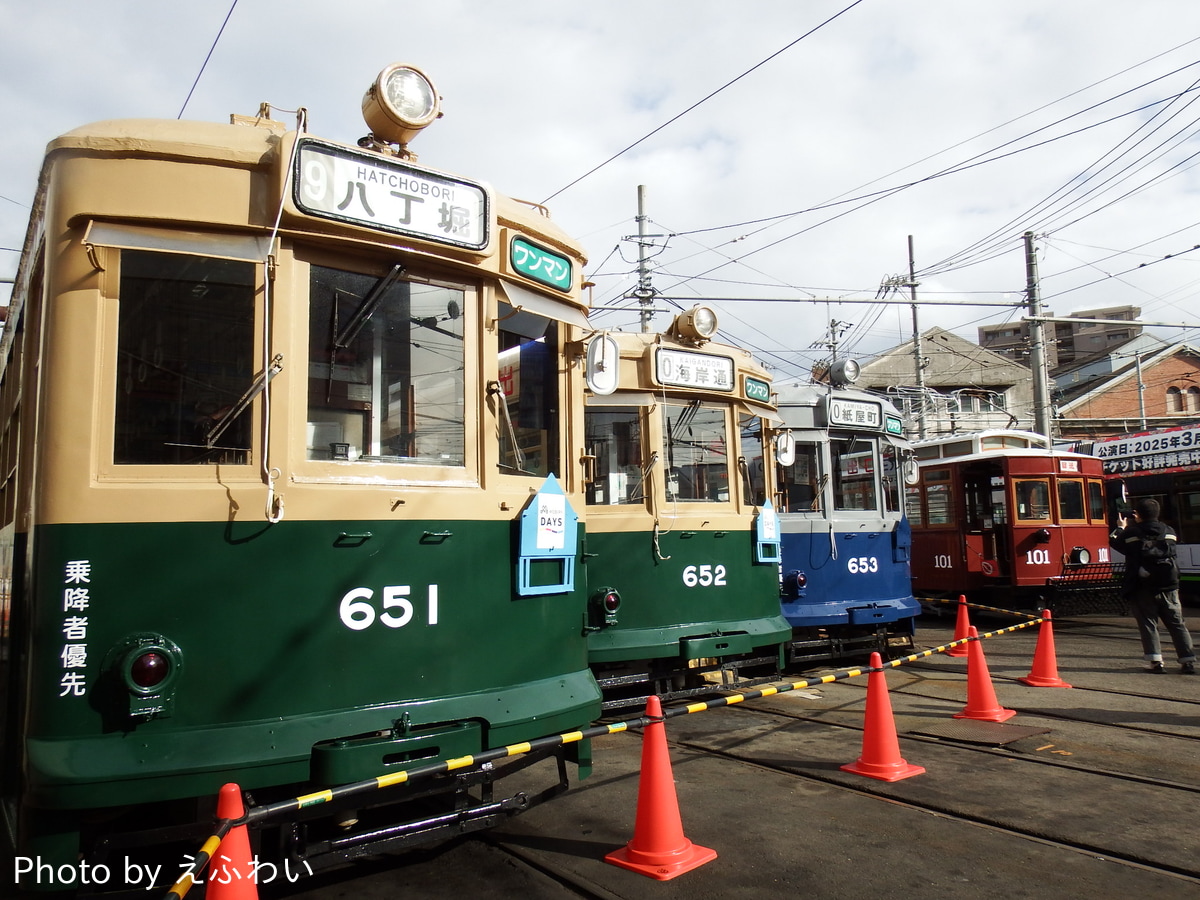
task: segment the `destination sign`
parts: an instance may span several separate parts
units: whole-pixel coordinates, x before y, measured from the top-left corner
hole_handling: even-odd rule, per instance
[[[656,355],[656,376],[659,384],[726,391],[734,391],[734,364],[732,358],[659,348]]]
[[[481,185],[419,168],[404,162],[302,138],[293,179],[293,197],[296,207],[307,214],[449,245],[481,250],[489,243],[489,195]]]
[[[829,407],[829,424],[880,430],[884,426],[882,404],[874,402],[840,399],[835,397],[830,400]]]

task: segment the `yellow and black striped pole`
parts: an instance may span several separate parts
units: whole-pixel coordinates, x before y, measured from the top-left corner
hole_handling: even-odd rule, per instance
[[[182,900],[211,859],[225,834],[235,825],[262,825],[296,811],[334,801],[361,797],[382,789],[511,757],[644,727],[663,720],[732,705],[791,691],[849,679],[895,667],[940,653],[973,640],[981,640],[1040,624],[1043,618],[1033,618],[1028,621],[888,661],[878,668],[869,667],[846,669],[816,678],[768,686],[754,691],[740,692],[662,710],[662,718],[646,716],[592,727],[429,764],[252,808],[239,820],[218,820],[213,834],[203,845],[192,865],[167,893],[164,900]]]

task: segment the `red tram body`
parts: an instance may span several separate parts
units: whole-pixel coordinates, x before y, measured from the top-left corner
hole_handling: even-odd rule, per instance
[[[913,531],[912,568],[914,594],[931,597],[967,596],[971,601],[1009,608],[1039,608],[1049,605],[1059,581],[1111,579],[1102,460],[1090,455],[1051,449],[1042,435],[1014,430],[991,430],[915,442],[920,479],[906,489],[906,512]]]

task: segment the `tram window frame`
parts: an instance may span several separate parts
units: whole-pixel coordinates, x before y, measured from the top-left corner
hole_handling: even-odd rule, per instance
[[[1066,478],[1058,477],[1055,491],[1058,507],[1058,521],[1063,522],[1084,523],[1088,522],[1087,498],[1085,480],[1081,478]],[[1077,496],[1069,499],[1066,495],[1072,490],[1077,491]]]
[[[466,339],[462,312],[467,288],[454,283],[411,275],[398,267],[383,273],[313,263],[308,266],[307,291],[308,333],[305,459],[310,462],[334,462],[356,466],[417,466],[458,469],[465,468],[467,440]],[[439,423],[429,435],[419,422],[422,418]],[[425,399],[436,393],[446,394],[450,400]]]
[[[957,521],[953,469],[949,468],[923,470],[920,485],[922,492],[921,499],[924,526],[936,528],[957,528]],[[931,502],[935,497],[939,500],[936,506]]]
[[[776,488],[778,496],[777,510],[782,513],[822,515],[824,507],[824,489],[828,479],[824,473],[824,462],[820,442],[797,439],[795,446],[795,459],[792,466],[776,466]]]
[[[646,427],[646,410],[639,406],[604,405],[588,406],[584,410],[585,451],[596,460],[592,478],[585,484],[585,503],[594,508],[644,506],[647,500],[646,483],[653,484],[653,471],[647,471],[649,460],[646,453],[650,440]],[[606,434],[612,438],[606,441]]]
[[[924,512],[922,500],[923,492],[921,485],[906,485],[904,487],[904,514],[908,519],[911,526],[919,527],[924,525]]]
[[[1049,477],[1033,478],[1024,477],[1013,479],[1013,507],[1017,523],[1048,522],[1053,521],[1052,495]],[[1043,515],[1034,515],[1033,502],[1031,498],[1021,496],[1026,485],[1033,487],[1040,487],[1044,492],[1044,498],[1039,501],[1040,507],[1045,510]],[[1027,504],[1031,509],[1024,509]]]
[[[1182,543],[1197,543],[1200,539],[1200,489],[1200,485],[1187,478],[1180,478],[1176,484],[1176,521],[1172,523]]]
[[[880,466],[878,446],[876,439],[858,435],[830,438],[829,445],[833,490],[833,510],[843,512],[878,512],[880,508],[879,487],[877,473]],[[851,471],[865,456],[870,465],[859,471]],[[847,463],[844,471],[842,464],[844,458]]]
[[[765,435],[767,426],[762,417],[748,413],[738,413],[737,418],[738,443],[736,448],[739,474],[737,481],[739,501],[748,508],[762,506],[770,495],[770,485],[767,479],[767,469],[765,453]]]
[[[261,263],[185,252],[112,247],[104,249],[106,268],[113,271],[116,296],[110,296],[111,343],[105,346],[112,359],[112,406],[102,428],[102,440],[110,450],[99,476],[116,480],[137,479],[170,469],[186,480],[185,472],[202,473],[218,465],[223,472],[252,471],[258,451],[257,397],[226,424],[222,418],[248,392],[261,370],[259,293],[263,284]],[[182,303],[172,306],[163,299],[174,284],[179,298],[185,289],[191,299],[225,303],[223,310]],[[163,382],[157,391],[148,389],[143,400],[134,399],[132,385],[157,377]],[[208,449],[207,436],[222,423],[226,428]],[[221,331],[195,322],[213,322],[214,318],[232,329]],[[197,339],[207,340],[210,352],[194,353]],[[211,348],[219,348],[224,357],[215,364]]]
[[[668,398],[660,404],[658,447],[662,463],[665,500],[669,503],[731,504],[733,500],[736,459],[733,455],[735,447],[731,438],[730,407],[726,404],[707,402],[702,399]],[[723,455],[702,435],[698,439],[694,433],[697,426],[713,426],[719,421],[721,432],[715,438],[723,443],[724,472],[718,471],[709,461],[710,455]],[[683,466],[677,465],[676,450],[677,443],[682,451],[699,450],[700,457]],[[673,432],[682,420],[689,434],[688,439],[674,440]],[[671,418],[672,411],[677,411],[674,427]],[[718,483],[710,487],[710,482],[715,475]],[[724,483],[723,498],[720,481],[723,477]]]
[[[1086,488],[1089,520],[1093,523],[1099,523],[1103,524],[1107,522],[1107,510],[1104,484],[1103,480],[1089,477],[1086,481]]]
[[[881,470],[881,488],[883,496],[883,506],[885,514],[895,514],[905,511],[906,501],[903,480],[901,476],[903,461],[900,448],[890,441],[884,440],[880,446]]]
[[[543,478],[552,473],[563,478],[562,456],[564,396],[560,368],[563,351],[561,342],[562,326],[557,320],[508,305],[506,301],[497,299],[497,366],[498,382],[504,395],[505,408],[496,407],[499,451],[497,466],[501,475],[525,478]],[[506,391],[505,385],[516,385],[516,396]]]
[[[297,481],[319,483],[361,483],[364,476],[379,484],[453,485],[478,486],[480,482],[482,420],[486,418],[485,390],[481,378],[480,354],[483,287],[480,281],[429,265],[397,268],[397,260],[355,254],[333,253],[309,244],[294,249],[290,270],[294,280],[292,359],[303,359],[302,386],[292,394],[301,430],[292,433],[293,458]],[[410,292],[414,285],[448,293],[459,302],[457,310],[449,308],[449,300],[410,325],[409,336],[451,324],[451,330],[461,328],[462,366],[454,386],[460,386],[462,447],[460,457],[440,460],[420,456],[409,457],[346,451],[351,458],[341,458],[340,448],[330,450],[330,458],[314,458],[312,452],[315,381],[325,382],[320,365],[329,366],[330,317],[315,316],[311,296],[315,269],[331,270],[360,278],[374,285],[394,270]],[[347,415],[367,416],[367,409],[346,410]],[[436,314],[437,322],[423,321]],[[345,311],[350,315],[355,311],[349,304]],[[363,425],[365,435],[371,425]]]

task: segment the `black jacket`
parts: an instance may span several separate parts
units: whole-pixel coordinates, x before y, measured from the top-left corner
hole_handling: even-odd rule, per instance
[[[1126,563],[1124,583],[1127,588],[1137,588],[1147,584],[1138,573],[1150,563],[1143,559],[1142,544],[1144,540],[1164,540],[1169,548],[1170,558],[1174,560],[1177,537],[1171,527],[1160,521],[1143,522],[1139,521],[1123,529],[1117,528],[1111,533],[1109,542],[1111,547],[1124,555]],[[1178,569],[1173,564],[1170,568],[1172,574],[1170,583],[1156,585],[1158,590],[1170,590],[1178,588]]]

